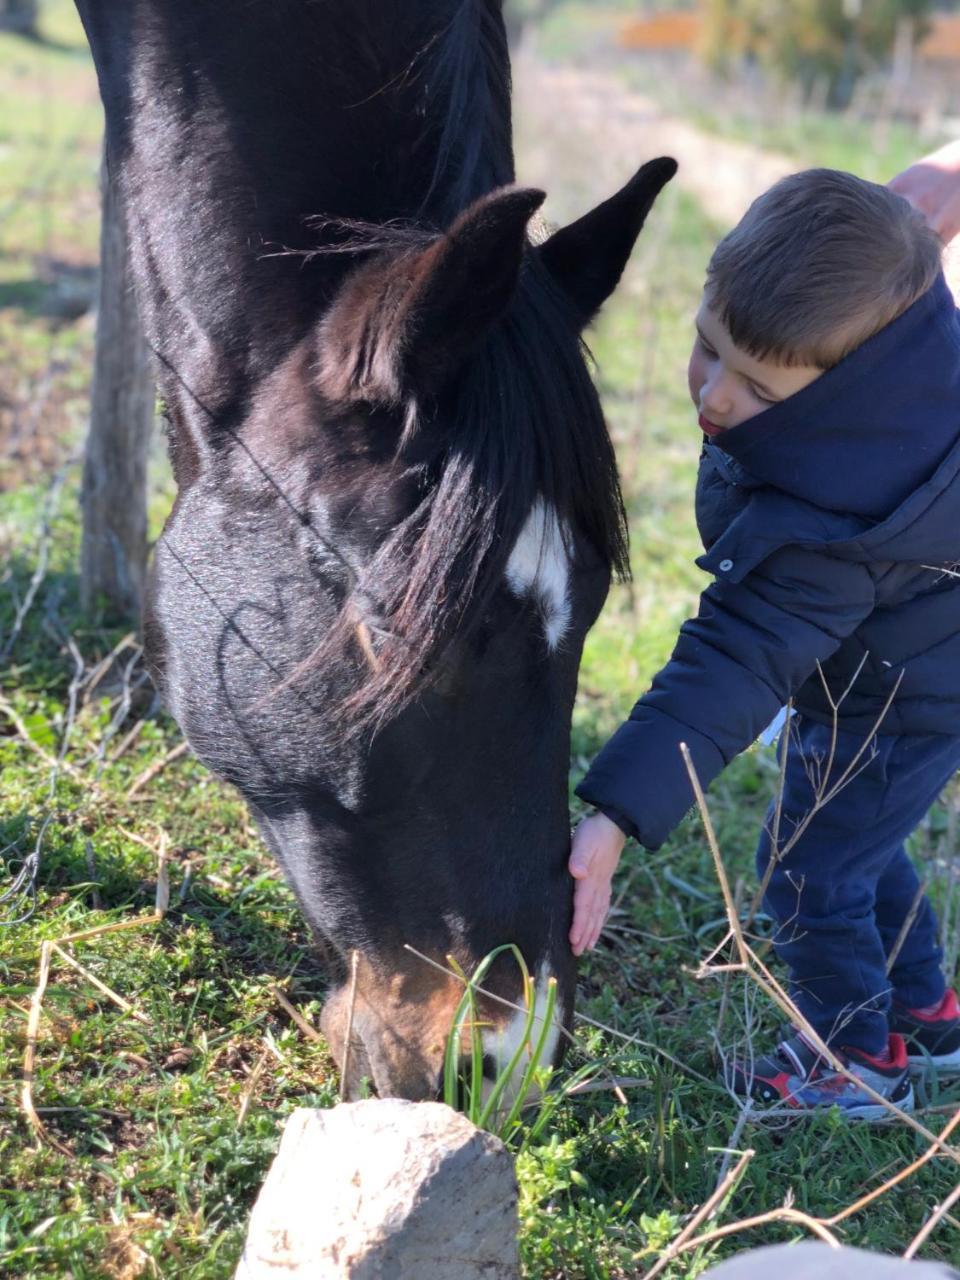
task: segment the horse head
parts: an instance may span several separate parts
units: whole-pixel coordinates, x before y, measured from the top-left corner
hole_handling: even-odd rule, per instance
[[[288,5],[277,23],[272,0],[255,0],[224,29],[215,1],[79,0],[101,75],[113,167],[126,203],[139,295],[169,414],[179,494],[155,553],[144,630],[155,680],[199,758],[242,791],[314,930],[353,973],[329,998],[323,1026],[353,1089],[366,1074],[382,1094],[433,1097],[461,980],[494,948],[513,942],[525,958],[541,1007],[551,980],[557,981],[556,1024],[546,1031],[547,1058],[558,1057],[572,1014],[576,970],[567,940],[573,886],[567,873],[569,729],[582,644],[615,572],[627,572],[626,530],[613,452],[584,356],[580,334],[617,283],[651,204],[676,165],[653,160],[616,197],[535,245],[527,227],[544,194],[512,185],[506,57],[499,6],[491,0]],[[482,1000],[484,1069],[494,1075],[523,1039],[523,982],[505,955],[489,969]],[[489,109],[474,120],[462,111],[464,86]],[[422,48],[432,74],[410,71]]]

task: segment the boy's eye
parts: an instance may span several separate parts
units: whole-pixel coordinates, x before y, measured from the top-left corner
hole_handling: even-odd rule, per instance
[[[752,393],[756,399],[765,404],[771,405],[778,402],[762,392],[757,388],[751,384],[748,384]]]
[[[709,344],[704,338],[703,335],[698,332],[697,336],[700,347],[708,356],[716,356],[717,352]]]

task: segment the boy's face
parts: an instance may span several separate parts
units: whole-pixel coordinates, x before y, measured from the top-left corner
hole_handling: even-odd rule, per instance
[[[688,381],[691,397],[699,412],[699,426],[706,435],[713,437],[752,418],[773,404],[794,395],[822,374],[820,367],[802,365],[786,366],[753,357],[735,345],[726,327],[704,298],[696,317],[697,334],[688,365]]]

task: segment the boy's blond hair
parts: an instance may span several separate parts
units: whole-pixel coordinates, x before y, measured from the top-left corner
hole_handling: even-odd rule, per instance
[[[932,286],[941,269],[943,243],[908,202],[885,187],[837,170],[812,169],[783,178],[754,201],[738,225],[719,243],[707,268],[706,300],[722,319],[736,345],[758,359],[770,359],[781,365],[809,365],[828,369],[898,316]]]

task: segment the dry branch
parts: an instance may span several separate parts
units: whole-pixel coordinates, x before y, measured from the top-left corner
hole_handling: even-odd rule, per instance
[[[131,799],[150,783],[169,765],[186,754],[189,750],[189,744],[185,741],[166,753],[166,755],[143,771],[135,780],[126,793],[127,799]]]
[[[310,1041],[322,1041],[323,1037],[306,1020],[278,987],[272,986],[269,991],[295,1024]]]

